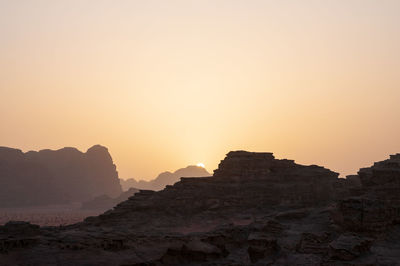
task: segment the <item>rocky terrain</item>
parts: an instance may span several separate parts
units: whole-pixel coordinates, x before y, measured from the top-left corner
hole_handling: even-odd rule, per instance
[[[185,178],[159,192],[143,190],[101,215],[87,218],[84,222],[64,227],[42,227],[22,222],[11,222],[0,228],[0,265],[360,265],[399,265],[400,251],[400,155],[395,155],[368,168],[361,169],[358,175],[343,179],[338,179],[338,174],[319,166],[301,166],[290,160],[278,160],[270,153],[256,153],[238,151],[228,153],[212,177],[196,178]]]
[[[101,210],[105,211],[110,209],[117,205],[118,204],[126,200],[138,192],[139,192],[139,190],[135,188],[130,188],[129,190],[122,192],[120,196],[113,198],[106,195],[99,196],[89,201],[83,202],[81,208],[79,209],[84,210]]]
[[[201,177],[210,176],[210,175],[205,168],[196,166],[195,165],[191,165],[184,168],[179,169],[174,172],[167,171],[160,174],[154,179],[149,181],[141,180],[138,181],[133,178],[127,179],[125,180],[120,178],[120,182],[123,190],[126,191],[130,188],[135,188],[147,190],[154,190],[156,191],[164,189],[167,185],[171,185],[179,181],[181,177]]]
[[[24,153],[20,150],[3,147],[0,147],[0,207],[23,207],[62,204],[85,201],[104,194],[113,197],[120,195],[122,191],[119,181],[117,172],[107,148],[97,145],[89,148],[85,154],[74,148],[64,148],[56,151],[50,150],[42,150],[38,152],[31,151]]]

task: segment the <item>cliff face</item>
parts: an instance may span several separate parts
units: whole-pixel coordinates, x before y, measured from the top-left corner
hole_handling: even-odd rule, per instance
[[[368,168],[361,168],[358,174],[362,183],[363,187],[368,188],[380,187],[381,188],[389,188],[394,186],[397,187],[400,185],[400,154],[391,155],[389,159],[380,162],[376,162],[372,167]]]
[[[212,177],[194,178],[185,178],[159,192],[141,191],[100,216],[88,218],[82,223],[60,228],[42,228],[26,223],[11,223],[0,227],[0,259],[10,265],[52,265],[61,261],[67,265],[250,265],[399,265],[400,257],[400,163],[397,155],[370,168],[360,170],[359,175],[344,179],[337,178],[337,174],[323,167],[299,165],[290,160],[276,160],[271,153],[254,153],[239,151],[228,153]]]
[[[183,178],[172,186],[168,186],[163,190],[156,193],[152,191],[142,191],[105,214],[90,221],[95,223],[99,222],[110,223],[123,223],[125,219],[132,223],[139,223],[135,226],[141,226],[144,216],[158,213],[158,217],[169,215],[187,217],[199,217],[205,213],[212,212],[219,216],[225,215],[229,216],[244,212],[251,213],[267,212],[272,208],[289,207],[298,208],[322,206],[339,198],[346,194],[345,186],[338,178],[338,174],[322,167],[316,166],[307,166],[299,165],[290,160],[278,160],[270,153],[255,153],[240,151],[228,153],[225,159],[220,163],[218,168],[211,177],[193,178]],[[176,220],[165,220],[177,224]]]
[[[105,194],[113,197],[118,196],[121,192],[117,171],[107,148],[97,145],[90,148],[85,154],[74,148],[64,148],[56,151],[50,150],[42,150],[38,152],[33,151],[25,153],[19,150],[2,147],[0,150],[0,206],[7,207],[38,205],[59,204],[84,201],[100,195]]]
[[[400,223],[400,154],[391,155],[389,159],[380,162],[376,162],[372,167],[359,169],[358,175],[361,185],[356,191],[354,197],[342,200],[338,202],[338,208],[334,217],[335,221],[343,227],[353,231],[366,232],[385,232],[391,229],[396,225]]]

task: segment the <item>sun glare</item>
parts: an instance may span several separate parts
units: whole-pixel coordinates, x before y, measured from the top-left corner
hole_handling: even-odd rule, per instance
[[[197,163],[197,166],[200,167],[205,168],[205,165],[202,163]]]

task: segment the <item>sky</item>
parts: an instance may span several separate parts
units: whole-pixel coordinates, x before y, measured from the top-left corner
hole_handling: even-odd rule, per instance
[[[161,172],[176,169],[201,162],[211,172],[230,150],[243,150],[273,152],[277,158],[295,159],[297,163],[322,165],[345,176],[400,151],[400,1],[392,0],[261,1],[257,0],[148,0],[144,1],[60,0],[0,0],[0,146],[14,147],[25,151],[49,148],[76,147],[83,151],[96,144],[107,145],[122,178],[151,179]]]

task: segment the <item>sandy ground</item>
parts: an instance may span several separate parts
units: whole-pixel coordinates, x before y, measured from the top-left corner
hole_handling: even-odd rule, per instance
[[[23,208],[6,208],[0,208],[0,226],[10,221],[26,221],[43,226],[53,226],[66,225],[75,223],[83,221],[87,217],[100,215],[101,211],[84,210],[80,210],[80,205],[76,204],[70,204],[72,205],[67,205],[47,206],[43,207]]]

